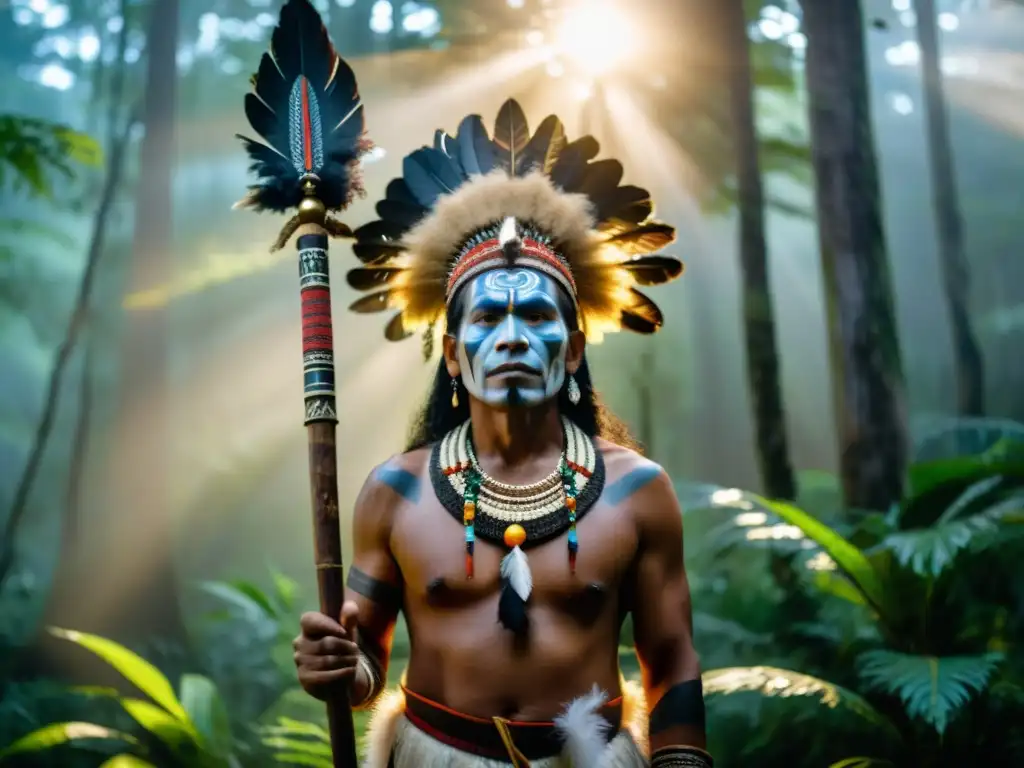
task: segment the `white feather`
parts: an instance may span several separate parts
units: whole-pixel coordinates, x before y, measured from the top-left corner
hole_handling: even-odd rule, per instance
[[[516,221],[515,217],[506,217],[499,232],[499,245],[503,245],[514,240],[518,237]]]
[[[574,768],[598,768],[608,744],[607,735],[610,726],[606,719],[599,714],[599,710],[607,700],[607,695],[595,685],[590,693],[573,700],[554,721],[565,742],[565,752]]]
[[[523,601],[527,601],[532,591],[532,576],[527,557],[521,548],[517,546],[503,558],[500,569],[502,578],[508,579],[512,588]]]

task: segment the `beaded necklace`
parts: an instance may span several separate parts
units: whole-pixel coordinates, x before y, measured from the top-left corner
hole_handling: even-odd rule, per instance
[[[509,551],[500,565],[503,589],[498,618],[509,628],[519,632],[525,628],[525,604],[532,589],[532,580],[524,550],[567,532],[568,565],[571,573],[575,573],[579,546],[576,524],[597,499],[603,487],[604,467],[602,458],[588,435],[569,419],[562,417],[564,448],[555,468],[547,477],[527,485],[511,485],[492,478],[481,467],[473,448],[469,420],[454,429],[434,446],[431,463],[431,477],[435,492],[446,509],[463,524],[465,544],[465,572],[468,579],[474,578],[474,551],[477,538],[507,547]]]

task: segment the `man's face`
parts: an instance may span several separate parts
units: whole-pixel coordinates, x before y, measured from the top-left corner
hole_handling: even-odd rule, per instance
[[[570,331],[557,299],[559,287],[551,278],[533,269],[512,268],[493,270],[478,276],[466,286],[464,309],[457,335],[457,355],[464,385],[474,397],[493,407],[534,406],[555,396],[565,380]]]

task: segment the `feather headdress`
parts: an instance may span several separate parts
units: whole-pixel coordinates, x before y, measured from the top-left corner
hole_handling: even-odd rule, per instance
[[[567,142],[562,122],[552,114],[531,135],[523,109],[512,99],[500,108],[491,137],[478,114],[464,117],[454,137],[438,129],[432,147],[419,148],[404,159],[402,178],[393,179],[375,209],[380,218],[355,230],[355,254],[365,265],[349,271],[347,278],[353,289],[369,292],[349,307],[354,312],[396,311],[384,333],[389,340],[400,340],[425,329],[432,339],[432,327],[443,316],[446,304],[468,277],[490,267],[509,263],[541,269],[560,281],[576,303],[583,329],[592,341],[606,333],[625,329],[649,335],[662,326],[662,312],[636,287],[661,284],[679,277],[684,265],[673,257],[651,254],[674,241],[675,228],[653,219],[653,205],[647,189],[621,184],[623,166],[615,159],[595,160],[600,148],[593,136]]]
[[[273,33],[270,52],[263,54],[258,71],[251,79],[253,91],[245,96],[245,113],[253,129],[265,140],[266,144],[239,135],[251,160],[250,170],[258,180],[236,207],[283,212],[297,208],[307,194],[313,194],[329,212],[344,209],[363,190],[358,169],[359,158],[373,146],[366,136],[364,113],[353,70],[336,52],[320,17],[308,0],[289,0],[281,10],[279,22]],[[352,234],[338,222],[327,221],[330,234]],[[297,219],[286,227],[278,247],[296,230]]]

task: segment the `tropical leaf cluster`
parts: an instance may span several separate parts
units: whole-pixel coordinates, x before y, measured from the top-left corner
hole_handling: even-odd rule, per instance
[[[940,458],[911,466],[906,499],[885,513],[832,512],[818,517],[798,506],[731,489],[707,489],[704,509],[689,513],[691,518],[711,517],[697,557],[705,574],[696,581],[694,603],[700,606],[716,571],[726,571],[739,552],[748,558],[759,549],[767,560],[781,552],[799,565],[801,582],[792,588],[814,602],[811,622],[805,614],[787,628],[785,615],[752,627],[745,605],[733,614],[742,631],[758,630],[763,638],[754,656],[774,656],[780,665],[769,674],[759,666],[708,673],[717,683],[706,688],[712,713],[758,712],[747,727],[751,738],[737,741],[734,727],[728,729],[730,743],[743,748],[722,747],[734,759],[764,762],[779,759],[806,760],[809,748],[836,766],[933,764],[929,761],[987,756],[996,765],[1024,741],[1019,611],[1011,609],[1023,603],[1020,523],[1024,516],[1024,463],[1019,442],[1000,438],[977,454]],[[776,718],[793,721],[793,690],[818,696],[817,739],[803,745],[804,757],[786,757],[778,743],[765,737]],[[826,726],[828,712],[847,703],[862,715]],[[858,719],[864,727],[845,746],[840,732]],[[759,599],[767,599],[769,611],[786,602],[762,588]],[[729,700],[756,692],[762,702],[735,706]]]

